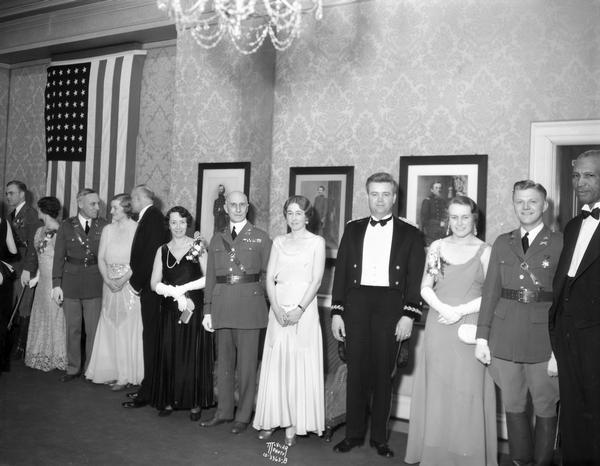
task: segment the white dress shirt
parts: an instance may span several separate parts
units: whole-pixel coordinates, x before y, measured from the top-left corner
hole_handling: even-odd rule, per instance
[[[25,204],[25,201],[24,201],[20,203],[19,203],[15,209],[14,210],[15,214],[13,215],[16,217]]]
[[[389,287],[389,265],[393,232],[393,219],[389,215],[389,220],[384,227],[377,223],[374,227],[369,223],[366,230],[363,245],[361,285],[370,286],[376,286]]]
[[[241,222],[237,223],[230,222],[230,232],[232,232],[234,225],[236,229],[236,235],[239,235],[241,231],[245,226],[247,222],[247,219],[245,219]]]
[[[597,220],[590,215],[585,219],[582,222],[570,265],[567,275],[571,278],[575,276],[577,271],[593,235],[600,222],[600,220]],[[587,204],[581,209],[590,211],[597,207],[600,207],[600,202],[596,202],[592,208]]]
[[[522,227],[521,226],[520,231],[521,239],[526,233],[530,233],[528,235],[528,243],[530,247],[539,233],[543,228],[544,227],[544,223],[543,222],[528,232]]]
[[[84,230],[85,230],[86,222],[89,222],[90,229],[91,227],[91,219],[87,219],[80,214],[78,214],[78,218],[81,225]]]

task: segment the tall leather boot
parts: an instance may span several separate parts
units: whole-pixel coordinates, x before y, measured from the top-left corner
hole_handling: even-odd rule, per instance
[[[506,420],[508,435],[508,439],[511,461],[514,466],[525,466],[532,465],[533,457],[533,443],[529,416],[526,412],[516,413],[512,413],[506,412]]]
[[[542,417],[536,416],[535,429],[534,463],[537,466],[549,466],[553,464],[554,446],[557,424],[557,417]]]

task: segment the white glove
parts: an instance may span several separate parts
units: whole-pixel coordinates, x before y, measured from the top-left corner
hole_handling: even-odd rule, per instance
[[[175,298],[177,302],[179,311],[183,311],[187,309],[188,302],[187,298],[183,295],[178,296],[180,297]]]
[[[550,377],[554,377],[558,376],[558,371],[557,362],[553,352],[552,351],[551,357],[548,363],[547,370],[547,372]]]
[[[476,341],[475,352],[475,356],[479,361],[485,365],[489,365],[491,361],[491,355],[487,340],[479,337]]]
[[[187,284],[174,286],[172,291],[172,295],[174,299],[177,299],[184,294],[189,291],[189,283],[185,283]]]
[[[437,296],[431,287],[425,287],[421,289],[421,295],[431,307],[433,307],[439,313],[441,318],[440,321],[445,324],[452,324],[458,321],[462,316],[454,307],[442,302]]]
[[[174,292],[175,288],[171,285],[167,285],[161,282],[157,284],[155,289],[156,293],[165,297],[170,297],[168,296],[174,297]]]
[[[202,323],[203,326],[206,331],[211,333],[215,331],[213,327],[212,326],[212,318],[210,314],[206,314],[203,318]]]

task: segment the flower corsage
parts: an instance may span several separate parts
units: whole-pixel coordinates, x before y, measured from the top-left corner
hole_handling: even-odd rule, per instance
[[[195,232],[194,239],[190,248],[188,252],[185,257],[188,261],[198,263],[201,256],[203,256],[207,249],[207,243],[205,239],[201,236],[199,232]]]

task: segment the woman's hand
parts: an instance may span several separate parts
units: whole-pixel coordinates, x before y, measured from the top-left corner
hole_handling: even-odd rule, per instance
[[[441,309],[435,309],[439,312],[438,322],[447,325],[451,325],[457,322],[461,319],[462,315],[455,307],[449,305],[440,306]]]
[[[287,326],[287,319],[286,312],[278,306],[272,306],[272,310],[276,319],[279,324],[283,327]]]
[[[123,287],[118,284],[117,280],[113,279],[107,279],[105,282],[111,291],[111,292],[115,293],[119,291],[119,290]]]
[[[296,325],[302,316],[303,312],[299,307],[296,307],[286,313],[286,318],[288,325]]]

